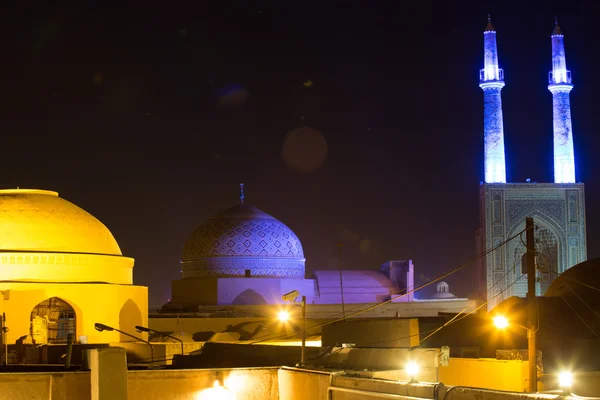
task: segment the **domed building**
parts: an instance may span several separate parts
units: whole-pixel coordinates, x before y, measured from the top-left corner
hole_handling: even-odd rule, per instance
[[[441,281],[437,283],[436,288],[436,293],[430,298],[435,299],[456,299],[456,296],[450,292],[448,283],[444,281]]]
[[[298,299],[304,295],[309,305],[333,305],[383,302],[402,303],[413,303],[414,267],[411,260],[393,260],[382,264],[380,270],[314,270],[312,278],[305,278],[305,257],[300,239],[287,225],[268,214],[244,202],[243,187],[242,183],[241,202],[205,221],[192,232],[184,245],[181,263],[182,278],[172,282],[172,300],[161,308],[162,313],[198,312],[198,307],[206,306],[207,312],[216,312],[209,306],[242,306],[275,305],[285,303],[281,295],[294,291],[298,291]],[[447,283],[444,292],[431,301],[465,302],[448,292]]]
[[[173,282],[172,293],[174,305],[184,306],[233,304],[237,305],[278,304],[282,302],[281,295],[292,290],[299,290],[310,297],[314,295],[314,280],[305,280],[305,260],[301,242],[292,230],[283,223],[272,216],[243,202],[218,214],[199,226],[189,237],[184,246],[181,264],[182,279]]]
[[[287,226],[270,215],[249,205],[240,204],[217,215],[198,227],[189,237],[184,248],[182,262],[182,278],[213,277],[263,277],[286,278],[304,278],[305,270],[305,260],[301,243],[297,236]]]
[[[124,256],[111,232],[95,217],[51,191],[31,189],[0,190],[0,305],[0,312],[5,314],[5,325],[9,328],[7,341],[13,343],[20,338],[27,338],[38,343],[64,343],[70,333],[75,341],[83,343],[101,343],[116,342],[122,339],[119,332],[98,332],[93,325],[99,322],[131,334],[135,333],[135,325],[147,325],[147,287],[132,286],[134,259]]]

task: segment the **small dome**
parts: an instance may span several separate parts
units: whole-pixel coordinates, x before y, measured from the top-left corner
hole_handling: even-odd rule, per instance
[[[70,202],[59,197],[57,192],[32,189],[6,189],[0,191],[0,251],[26,251],[47,252],[86,253],[112,255],[123,255],[115,239],[109,230],[95,217]]]
[[[183,277],[218,276],[249,276],[290,277],[304,277],[304,256],[301,242],[290,228],[270,215],[249,205],[240,204],[217,215],[198,227],[189,237],[184,247],[182,261]]]
[[[457,297],[451,293],[450,294],[448,282],[442,281],[441,281],[437,283],[436,288],[436,292],[437,293],[432,296],[433,299],[452,299]]]

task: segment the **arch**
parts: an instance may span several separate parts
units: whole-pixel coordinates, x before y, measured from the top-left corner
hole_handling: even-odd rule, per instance
[[[119,328],[120,330],[135,336],[139,336],[135,330],[135,326],[142,325],[142,315],[140,310],[136,303],[132,299],[128,299],[124,304],[121,309],[119,315]],[[121,333],[120,334],[120,342],[132,341],[133,339],[130,337]]]
[[[30,333],[34,341],[39,344],[46,343],[56,344],[59,343],[66,343],[68,335],[71,334],[74,341],[76,337],[76,313],[74,308],[66,301],[58,297],[51,297],[37,304],[32,310],[30,314]]]
[[[536,261],[540,267],[540,272],[539,277],[541,281],[540,289],[542,295],[549,285],[560,273],[564,272],[564,267],[566,264],[566,238],[564,232],[556,221],[550,217],[539,211],[534,211],[531,215],[534,221],[536,227],[534,235],[537,249]],[[522,264],[526,250],[525,246],[522,241],[517,239],[512,241],[507,247],[507,252],[508,260],[513,260],[507,264],[507,268],[513,268],[513,261],[515,265]],[[525,218],[521,223],[514,225],[508,232],[507,236],[511,237],[518,232],[525,229]],[[512,275],[515,280],[520,276],[522,281],[527,280],[526,273],[521,268],[515,267]],[[510,293],[516,294],[513,288]]]
[[[263,296],[259,294],[259,293],[252,289],[246,289],[246,290],[237,295],[231,304],[238,305],[263,305],[267,304],[267,303]]]

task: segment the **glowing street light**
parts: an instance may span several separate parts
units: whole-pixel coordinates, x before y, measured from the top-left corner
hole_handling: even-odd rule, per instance
[[[286,322],[289,320],[290,316],[289,312],[283,310],[278,313],[278,319],[282,322]]]
[[[537,352],[534,338],[535,330],[519,324],[513,323],[509,323],[509,321],[506,317],[501,315],[498,315],[493,318],[493,322],[496,327],[500,329],[504,329],[511,325],[516,326],[527,331],[528,343],[528,358],[530,373],[529,375],[530,379],[530,384],[529,391],[533,392],[537,391],[537,380],[533,381],[537,378],[537,364],[536,357],[531,355],[536,355]]]
[[[419,382],[416,380],[416,376],[419,372],[419,367],[417,363],[413,361],[411,361],[406,364],[405,369],[406,374],[410,377],[410,382],[414,383],[415,382]]]
[[[572,387],[573,379],[572,373],[567,371],[564,371],[559,373],[559,387],[565,389],[571,388]]]
[[[301,356],[300,365],[303,366],[305,361],[306,334],[306,296],[302,295],[301,298],[301,302],[299,305],[302,310],[302,333],[301,352]],[[297,289],[282,295],[282,300],[298,305],[296,302],[297,297],[301,295]],[[285,311],[281,311],[279,314],[279,319],[282,321],[287,321],[289,318],[289,313]]]
[[[500,329],[505,329],[507,326],[508,328],[509,323],[507,318],[503,316],[497,316],[493,318],[493,322],[496,327]]]

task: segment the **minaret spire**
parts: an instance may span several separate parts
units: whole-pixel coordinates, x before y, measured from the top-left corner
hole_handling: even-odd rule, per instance
[[[488,13],[488,23],[484,31],[484,67],[480,72],[480,86],[484,92],[484,170],[486,183],[506,183],[506,171],[504,145],[503,118],[501,95],[501,89],[505,86],[503,70],[499,68],[495,29],[491,23],[491,17]]]
[[[553,106],[554,180],[555,183],[575,183],[575,166],[573,140],[570,104],[570,92],[573,87],[571,79],[571,71],[567,69],[564,42],[564,37],[560,29],[557,18],[555,16],[555,26],[551,36],[552,50],[552,70],[549,74],[549,84],[548,88],[553,96]]]
[[[244,183],[241,183],[240,186],[240,199],[242,206],[244,203],[244,197],[245,199],[244,192]]]

